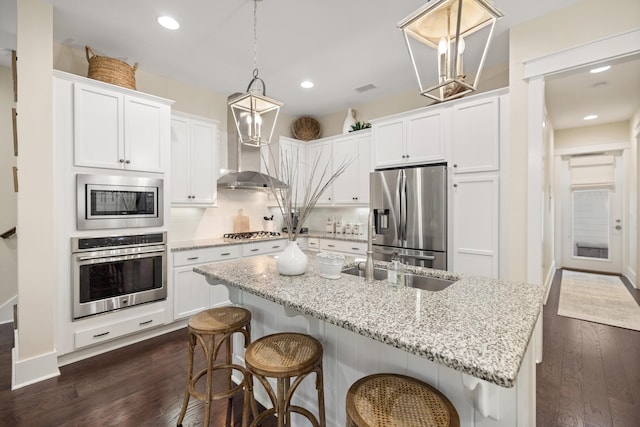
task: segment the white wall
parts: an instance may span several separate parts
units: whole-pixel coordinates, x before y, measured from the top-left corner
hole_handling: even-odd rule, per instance
[[[0,207],[0,234],[16,225],[17,217],[17,196],[14,191],[12,167],[16,165],[16,159],[14,155],[11,110],[14,106],[13,97],[13,83],[11,69],[6,67],[0,67]],[[0,312],[5,314],[0,316],[0,323],[12,319],[6,317],[12,313],[11,301],[17,294],[17,236],[6,239],[0,239],[0,277],[2,277],[0,288]]]
[[[527,239],[528,209],[527,205],[528,135],[529,100],[528,83],[524,78],[524,61],[536,58],[640,27],[640,3],[636,0],[614,0],[607,2],[605,8],[600,0],[583,0],[576,4],[548,15],[511,28],[510,33],[510,57],[509,74],[510,96],[510,135],[509,154],[508,193],[509,207],[508,240],[506,249],[510,255],[507,277],[512,280],[527,281],[528,243]]]
[[[636,288],[640,288],[640,280],[638,280],[638,268],[640,265],[640,253],[638,246],[638,233],[640,229],[640,218],[638,214],[639,192],[639,178],[638,168],[640,164],[640,151],[638,145],[640,142],[640,108],[634,115],[630,121],[629,131],[631,140],[630,149],[629,164],[627,168],[628,174],[629,190],[629,205],[627,217],[627,223],[629,238],[627,251],[628,255],[628,263],[626,275],[632,282]]]
[[[19,53],[18,76],[18,119],[19,155],[17,159],[19,178],[19,190],[17,199],[18,237],[18,293],[19,297],[18,320],[18,334],[13,353],[14,370],[13,385],[19,386],[57,374],[57,363],[54,345],[54,326],[55,322],[54,301],[54,195],[52,111],[52,26],[53,6],[40,0],[19,0],[18,5],[17,28],[17,49]]]
[[[416,81],[415,89],[404,93],[391,96],[372,102],[364,104],[355,104],[351,106],[355,112],[355,117],[356,121],[360,121],[367,122],[374,119],[431,105],[433,101],[419,94],[418,86]],[[482,74],[482,78],[478,85],[478,93],[490,91],[508,86],[508,64],[504,63],[490,67],[486,67]],[[347,107],[344,110],[316,118],[322,126],[322,137],[336,135],[342,133],[342,128],[347,112]],[[407,67],[411,65],[407,60]]]
[[[629,139],[629,120],[619,122],[575,128],[558,130],[555,131],[555,144],[557,148],[565,148],[590,145],[606,144],[620,142],[628,143]]]

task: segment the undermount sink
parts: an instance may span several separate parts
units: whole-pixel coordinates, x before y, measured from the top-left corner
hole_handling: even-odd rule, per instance
[[[434,292],[444,290],[456,281],[429,276],[422,276],[409,273],[405,273],[405,280],[406,286]],[[342,273],[362,277],[364,277],[364,271],[358,268],[358,266],[354,266],[342,270]],[[378,268],[374,268],[374,280],[386,280],[387,276],[387,270]]]

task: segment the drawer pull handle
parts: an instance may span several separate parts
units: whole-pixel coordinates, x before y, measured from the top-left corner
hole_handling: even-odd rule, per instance
[[[329,244],[328,247],[332,247],[331,248],[335,247],[335,245]]]
[[[259,251],[259,248],[255,248],[250,250],[252,251],[250,252],[254,252]]]
[[[222,256],[228,256],[232,254],[228,252],[224,253],[219,254]]]
[[[277,249],[280,248],[280,245],[275,245],[277,246],[272,246],[273,249]]]
[[[196,260],[200,258],[197,256],[193,257],[188,257],[187,260]]]
[[[110,332],[108,331],[106,332],[105,332],[98,334],[93,335],[93,338],[97,338],[105,336],[109,334]]]
[[[153,319],[151,319],[146,321],[140,322],[139,323],[140,327],[141,326],[149,324],[153,322]]]
[[[350,248],[355,251],[359,251],[362,249],[355,247]]]

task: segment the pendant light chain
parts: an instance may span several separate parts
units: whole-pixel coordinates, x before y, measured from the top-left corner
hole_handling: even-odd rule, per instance
[[[253,12],[254,23],[253,27],[254,31],[254,66],[254,77],[257,76],[258,65],[258,51],[257,42],[258,44],[257,37],[257,6],[258,0],[254,0],[254,14]]]

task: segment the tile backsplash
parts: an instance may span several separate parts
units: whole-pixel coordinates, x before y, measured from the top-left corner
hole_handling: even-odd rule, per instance
[[[273,215],[276,223],[276,230],[281,231],[283,221],[279,208],[268,205],[268,194],[262,191],[248,190],[233,190],[219,189],[217,203],[218,207],[212,208],[171,208],[169,240],[173,242],[202,239],[219,238],[224,234],[233,232],[233,217],[238,214],[239,209],[243,209],[243,214],[249,216],[251,231],[264,230],[263,217]],[[307,220],[303,225],[313,231],[324,231],[327,218],[331,216],[344,222],[367,224],[368,208],[364,207],[355,208],[347,207],[316,207]]]

